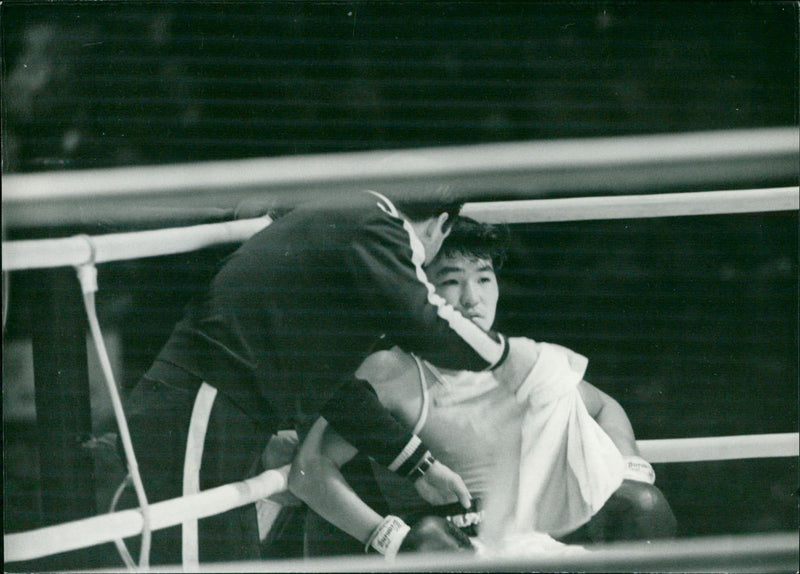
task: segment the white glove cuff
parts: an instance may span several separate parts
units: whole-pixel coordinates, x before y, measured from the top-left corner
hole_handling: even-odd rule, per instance
[[[382,554],[388,559],[392,559],[396,556],[403,541],[411,528],[400,518],[392,515],[387,515],[375,529],[367,541],[365,547],[365,552],[368,552],[370,547]]]
[[[649,462],[638,456],[627,456],[624,458],[625,462],[625,469],[623,477],[625,479],[654,484],[656,476],[654,471]]]

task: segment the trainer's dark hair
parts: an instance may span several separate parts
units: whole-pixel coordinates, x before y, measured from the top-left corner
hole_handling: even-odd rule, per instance
[[[463,255],[469,257],[491,260],[495,269],[500,269],[505,262],[509,246],[510,234],[507,226],[498,224],[487,224],[478,222],[468,217],[460,216],[455,219],[450,233],[444,241],[437,256]]]
[[[438,216],[442,213],[448,213],[449,217],[445,227],[449,227],[457,218],[465,202],[455,195],[448,184],[413,184],[401,189],[385,186],[376,187],[376,191],[386,195],[399,210],[412,221],[419,222]]]

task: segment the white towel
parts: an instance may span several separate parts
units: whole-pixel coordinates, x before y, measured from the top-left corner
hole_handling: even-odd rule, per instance
[[[476,557],[480,559],[490,559],[529,558],[582,555],[588,552],[582,545],[570,545],[562,543],[545,534],[532,531],[510,534],[504,539],[501,544],[487,545],[481,537],[470,538],[476,551]]]
[[[604,504],[621,483],[624,469],[623,457],[611,440],[589,414],[582,400],[578,386],[584,376],[587,359],[561,346],[519,339],[522,344],[531,345],[531,353],[539,353],[536,365],[516,393],[517,401],[528,403],[519,440],[509,440],[498,466],[498,477],[488,498],[485,525],[495,540],[532,530],[558,536],[570,532],[588,521]]]

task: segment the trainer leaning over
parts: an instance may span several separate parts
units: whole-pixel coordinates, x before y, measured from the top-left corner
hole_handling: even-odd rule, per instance
[[[483,330],[437,297],[421,266],[433,260],[462,205],[443,190],[422,201],[365,191],[343,194],[299,206],[247,241],[226,261],[200,298],[192,301],[161,352],[131,394],[129,412],[131,433],[148,500],[155,502],[241,480],[253,472],[257,460],[270,435],[309,416],[322,415],[346,440],[393,472],[411,479],[422,497],[434,505],[458,500],[467,508],[470,494],[460,477],[437,460],[429,465],[429,450],[385,410],[368,384],[355,378],[356,369],[384,335],[407,350],[443,367],[473,370],[494,369],[497,376],[511,384],[521,382],[533,366],[528,357],[510,351],[504,336]],[[254,504],[199,521],[199,561],[259,559],[259,538]],[[153,532],[152,564],[181,562],[181,527]],[[189,530],[184,552],[193,547]],[[196,560],[189,550],[183,560]]]

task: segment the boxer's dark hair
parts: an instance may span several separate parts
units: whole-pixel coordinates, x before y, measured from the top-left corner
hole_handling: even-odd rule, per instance
[[[451,232],[444,241],[437,257],[457,255],[462,255],[475,258],[491,260],[495,269],[500,269],[506,261],[510,234],[507,226],[498,224],[485,224],[464,216],[460,216],[455,219]]]

